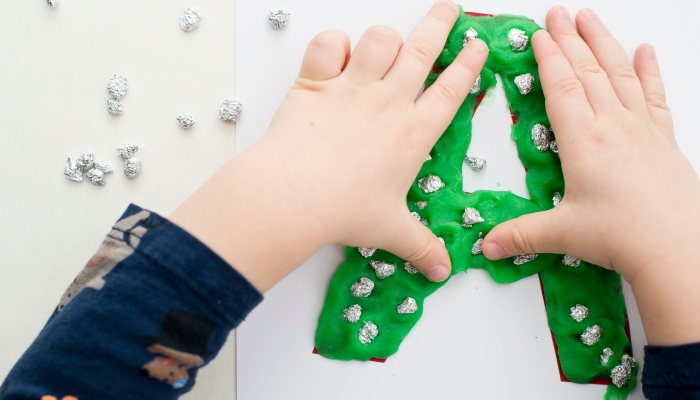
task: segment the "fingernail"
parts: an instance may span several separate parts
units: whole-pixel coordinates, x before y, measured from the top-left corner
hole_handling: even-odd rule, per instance
[[[584,9],[581,14],[584,19],[591,21],[598,21],[599,19],[598,15],[591,9]]]
[[[570,17],[568,11],[565,7],[561,6],[557,6],[555,10],[555,13],[558,18],[561,19],[569,20],[570,22]]]
[[[493,260],[497,260],[501,259],[505,257],[505,253],[501,247],[496,243],[486,243],[483,247],[483,252],[485,256],[489,259]]]
[[[435,4],[440,6],[444,6],[449,8],[451,10],[456,10],[457,8],[457,6],[455,2],[451,0],[438,0]]]
[[[424,276],[430,280],[436,282],[440,282],[446,279],[449,275],[449,269],[442,265],[437,265],[425,271]]]
[[[654,46],[648,45],[644,52],[647,57],[651,59],[656,59],[656,54]]]
[[[488,48],[485,43],[482,40],[476,39],[475,40],[471,40],[467,45],[469,49],[475,53],[480,54],[485,52],[489,49]]]

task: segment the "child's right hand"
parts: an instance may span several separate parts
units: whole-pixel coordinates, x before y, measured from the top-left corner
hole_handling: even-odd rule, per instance
[[[649,342],[655,344],[670,344],[700,341],[700,320],[690,317],[700,304],[700,295],[695,288],[700,281],[700,263],[694,253],[700,241],[700,180],[675,143],[671,113],[665,101],[664,88],[653,46],[641,45],[636,52],[634,69],[623,49],[592,10],[583,10],[577,16],[575,27],[564,7],[554,7],[547,16],[548,33],[540,30],[532,39],[547,103],[547,110],[558,144],[566,186],[565,198],[558,207],[550,211],[528,215],[499,225],[485,239],[483,250],[488,258],[497,259],[528,253],[551,253],[568,254],[619,272],[631,283],[637,297]]]

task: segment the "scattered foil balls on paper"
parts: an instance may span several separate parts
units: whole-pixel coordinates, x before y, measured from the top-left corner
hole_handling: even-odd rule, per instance
[[[410,262],[406,261],[404,263],[404,269],[410,274],[415,274],[419,272]]]
[[[464,33],[463,42],[463,46],[465,46],[471,41],[477,38],[478,36],[478,32],[471,27]]]
[[[441,179],[437,176],[431,174],[427,176],[418,180],[417,185],[427,194],[432,193],[437,191],[444,187],[445,185]]]
[[[621,364],[612,369],[611,373],[611,377],[613,384],[620,388],[629,381],[631,377],[632,369],[637,360],[630,356],[626,354],[622,356]]]
[[[487,164],[487,160],[477,157],[472,157],[468,156],[466,157],[467,165],[474,171],[479,171],[483,170],[486,166]]]
[[[394,274],[395,270],[394,265],[389,263],[374,260],[370,262],[371,268],[375,270],[376,275],[378,279],[382,280]]]
[[[550,130],[547,126],[540,124],[535,124],[532,129],[531,136],[532,140],[539,151],[543,152],[548,151],[550,144]]]
[[[480,73],[475,80],[470,90],[470,94],[475,94],[480,92],[481,90],[482,77]]]
[[[291,13],[281,10],[275,11],[269,11],[268,16],[269,21],[273,28],[278,30],[284,28],[288,24]]]
[[[239,102],[234,100],[225,100],[219,108],[218,112],[219,118],[227,122],[237,122],[238,119],[243,109],[243,105]]]
[[[125,95],[128,88],[128,83],[127,79],[123,76],[114,74],[116,75],[108,81],[107,88],[110,95],[117,99],[121,99]]]
[[[615,354],[614,353],[611,348],[605,348],[602,353],[600,357],[600,361],[603,366],[607,365],[611,356]]]
[[[191,115],[186,114],[182,114],[177,117],[177,120],[180,125],[183,129],[188,129],[193,125],[194,125],[196,121],[195,120]]]
[[[462,226],[470,229],[473,225],[484,222],[484,220],[477,209],[469,207],[470,208],[466,208],[463,214],[463,219]]]
[[[575,306],[570,308],[570,314],[571,318],[577,322],[582,322],[588,315],[588,308],[580,304],[576,304]]]
[[[202,15],[200,10],[194,7],[190,7],[185,10],[183,15],[180,20],[180,26],[184,31],[189,32],[197,28],[199,24]]]
[[[354,304],[349,307],[345,309],[344,309],[342,314],[344,319],[349,323],[353,323],[357,322],[360,318],[362,309],[360,305],[356,304]]]
[[[471,251],[472,255],[478,255],[483,253],[483,240],[482,235],[484,234],[480,232],[477,240],[474,244]]]
[[[538,256],[538,254],[525,254],[514,257],[513,263],[516,265],[520,265],[531,262],[531,261],[535,260]]]
[[[535,79],[534,75],[530,73],[519,75],[514,78],[514,83],[518,88],[521,95],[526,95],[533,89],[534,85]]]
[[[562,263],[566,266],[574,268],[579,266],[581,262],[581,260],[582,259],[567,255],[564,255],[563,260],[562,258]]]
[[[378,328],[372,321],[367,321],[361,329],[360,327],[358,339],[363,344],[368,344],[372,342],[376,337],[379,333]]]
[[[110,114],[115,115],[119,115],[123,113],[122,105],[121,101],[118,99],[108,99],[107,102],[107,109]]]
[[[364,247],[360,247],[359,246],[358,251],[364,258],[368,258],[372,256],[376,251],[378,249],[374,248]]]
[[[350,289],[354,297],[368,297],[371,293],[374,288],[374,282],[366,277],[362,277],[359,282],[353,284]]]
[[[407,297],[404,301],[397,306],[397,313],[400,314],[412,314],[416,312],[418,308],[417,303],[415,299],[410,297]]]
[[[509,31],[508,37],[511,47],[513,51],[523,51],[528,47],[529,38],[526,34],[526,32],[516,28],[514,28]]]
[[[594,325],[589,327],[580,335],[580,341],[586,345],[591,346],[598,342],[600,340],[602,333],[602,328],[598,325]]]

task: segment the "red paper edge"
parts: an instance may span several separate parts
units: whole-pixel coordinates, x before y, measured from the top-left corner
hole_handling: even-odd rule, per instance
[[[385,363],[386,359],[375,358],[371,358],[369,361],[381,363]],[[312,354],[319,354],[316,348],[314,347]]]

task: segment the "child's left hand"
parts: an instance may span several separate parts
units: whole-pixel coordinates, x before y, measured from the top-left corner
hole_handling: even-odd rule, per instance
[[[417,98],[425,79],[442,49],[459,12],[457,5],[450,0],[440,0],[403,43],[399,33],[389,27],[371,27],[360,39],[351,55],[348,36],[338,31],[322,32],[309,43],[299,76],[274,118],[267,133],[261,141],[235,158],[192,196],[171,218],[220,254],[262,291],[267,290],[320,248],[331,243],[380,248],[404,258],[432,280],[441,281],[450,275],[451,264],[447,251],[433,233],[410,215],[405,198],[429,151],[447,127],[467,95],[487,57],[488,49],[481,40],[473,40],[432,86]]]

